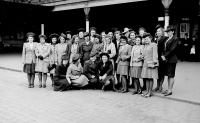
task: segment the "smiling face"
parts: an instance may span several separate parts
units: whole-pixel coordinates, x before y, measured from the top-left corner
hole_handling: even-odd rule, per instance
[[[52,42],[54,45],[57,41],[57,38],[53,37],[55,38],[52,38]]]
[[[45,38],[41,37],[40,39],[40,43],[44,44],[45,42]]]
[[[75,37],[75,39],[74,43],[78,43],[79,41],[79,37]]]
[[[79,32],[79,38],[83,38],[84,34],[83,32]]]
[[[91,57],[90,58],[90,59],[93,63],[96,59],[96,54],[95,56]]]
[[[127,44],[125,43],[127,43],[125,39],[120,39],[122,47],[123,46]]]
[[[86,36],[85,39],[86,42],[90,41],[89,40],[89,36]]]
[[[62,63],[63,61],[63,65],[64,65],[68,64],[68,60],[63,60]]]
[[[65,38],[64,37],[60,37],[60,43],[65,43]]]
[[[91,30],[90,33],[92,37],[94,34],[96,34],[96,31],[95,30]]]
[[[72,35],[71,37],[71,34],[67,34],[67,38],[70,39],[71,39]]]
[[[131,33],[130,36],[131,39],[135,39],[135,33]]]
[[[162,36],[163,34],[163,30],[162,32],[161,28],[158,28],[156,33],[158,37]]]
[[[34,39],[31,35],[30,37],[29,35],[28,40],[31,44],[32,43]]]
[[[136,45],[140,45],[141,43],[141,38],[137,37],[136,40],[135,44],[136,42]]]
[[[175,31],[168,31],[167,33],[168,37],[169,37],[173,36],[174,32]]]
[[[151,43],[151,40],[149,36],[148,35],[145,39],[145,44],[147,44]]]
[[[143,36],[145,31],[144,30],[140,30],[139,33],[140,36]]]
[[[106,63],[108,61],[108,57],[104,55],[103,54],[102,59],[103,63]]]
[[[111,43],[111,39],[108,37],[104,38],[106,39],[106,43],[109,44]]]
[[[109,32],[108,35],[111,39],[113,37],[113,33],[111,32]]]
[[[99,43],[99,39],[98,38],[94,38],[95,43],[99,44],[97,43]]]

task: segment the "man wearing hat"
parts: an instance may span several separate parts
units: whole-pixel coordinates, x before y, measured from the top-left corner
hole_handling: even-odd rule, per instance
[[[96,53],[94,52],[90,54],[90,59],[86,61],[85,60],[83,72],[89,80],[89,84],[90,88],[96,89],[98,87],[99,83],[99,79],[98,64],[96,62]]]
[[[163,91],[164,96],[167,96],[172,95],[172,89],[174,84],[174,80],[176,67],[177,61],[177,57],[176,52],[177,54],[177,49],[179,41],[179,40],[175,35],[174,37],[175,33],[174,35],[175,31],[175,28],[172,26],[168,26],[166,30],[167,33],[169,38],[165,41],[164,45],[164,49],[163,54],[161,57],[162,59],[165,63],[165,76],[168,76],[168,91],[167,89],[164,93]]]
[[[90,33],[86,32],[84,34],[85,41],[81,44],[80,45],[79,50],[81,57],[81,61],[82,67],[84,64],[84,62],[90,59],[90,54],[92,50],[93,46],[93,44],[89,39],[89,34]]]
[[[43,87],[44,89],[46,86],[47,74],[49,71],[48,72],[49,60],[50,48],[49,44],[44,41],[48,38],[46,36],[41,34],[40,36],[39,34],[40,43],[37,44],[39,45],[37,45],[35,53],[37,58],[36,61],[36,71],[38,72],[39,84],[39,88]],[[42,84],[43,82],[43,86]]]
[[[84,36],[85,29],[81,28],[79,28],[77,32],[79,39],[79,44],[81,44],[85,41]]]
[[[62,56],[62,60],[61,64],[57,65],[54,76],[53,75],[54,87],[54,91],[63,91],[68,89],[70,85],[69,81],[67,80],[66,75],[69,64],[69,59],[68,54],[67,56],[66,54]]]

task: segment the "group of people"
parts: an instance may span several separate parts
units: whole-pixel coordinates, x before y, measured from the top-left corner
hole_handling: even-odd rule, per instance
[[[128,92],[129,82],[133,84],[135,89],[132,94],[139,94],[146,98],[152,96],[154,80],[157,79],[157,86],[154,90],[167,96],[172,95],[172,90],[174,82],[175,73],[177,60],[176,51],[179,41],[175,34],[175,27],[169,26],[165,31],[159,24],[156,28],[156,36],[152,37],[142,26],[137,33],[129,28],[125,28],[123,32],[111,29],[104,31],[100,34],[97,34],[97,29],[93,26],[88,33],[82,28],[78,29],[77,34],[72,36],[71,32],[67,30],[66,34],[61,33],[61,35],[54,33],[49,36],[51,43],[46,43],[47,37],[44,35],[39,35],[39,43],[35,43],[35,34],[31,32],[27,33],[27,42],[23,44],[22,62],[24,65],[23,71],[27,74],[29,88],[33,88],[34,86],[35,73],[38,73],[39,83],[39,88],[46,88],[47,73],[50,73],[50,77],[52,81],[52,85],[55,91],[61,91],[73,89],[101,89],[104,91],[111,89],[114,91],[123,93]],[[165,76],[168,76],[168,88],[166,91],[162,91],[162,87]],[[141,86],[140,80],[143,79],[143,86]],[[163,36],[166,32],[168,36]],[[142,92],[146,89],[145,93]]]

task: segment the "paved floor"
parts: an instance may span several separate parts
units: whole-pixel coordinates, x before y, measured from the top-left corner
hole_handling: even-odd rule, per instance
[[[153,96],[154,97],[148,98],[144,98],[138,95],[131,95],[131,93],[123,93],[125,94],[110,92],[103,92],[99,90],[77,90],[61,92],[54,92],[50,86],[51,83],[49,78],[48,81],[47,88],[37,88],[38,82],[37,76],[35,83],[35,88],[27,88],[27,83],[26,74],[22,73],[5,70],[0,69],[0,123],[66,123],[200,123],[200,106],[182,102],[170,100]]]
[[[173,90],[173,94],[170,98],[187,101],[188,102],[200,103],[200,88],[199,90],[200,84],[200,63],[198,62],[179,62],[177,65],[176,75],[175,80],[175,82]],[[0,56],[0,67],[4,67],[13,69],[22,70],[23,66],[21,60],[21,53],[13,53],[14,51],[10,53],[1,53]],[[165,81],[163,86],[163,90],[166,90],[167,88],[167,78],[165,78]],[[161,97],[163,97],[163,95],[162,94],[154,93],[157,95]],[[156,85],[156,81],[154,84],[154,89]]]

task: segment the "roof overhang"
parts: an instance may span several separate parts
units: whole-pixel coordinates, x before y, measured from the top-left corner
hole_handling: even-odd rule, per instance
[[[45,3],[42,5],[47,6],[52,6],[56,7],[52,10],[55,11],[61,11],[66,10],[77,9],[89,7],[93,7],[102,6],[111,5],[118,4],[129,3],[134,2],[145,1],[147,0],[69,0],[65,1],[62,1],[49,3]]]

